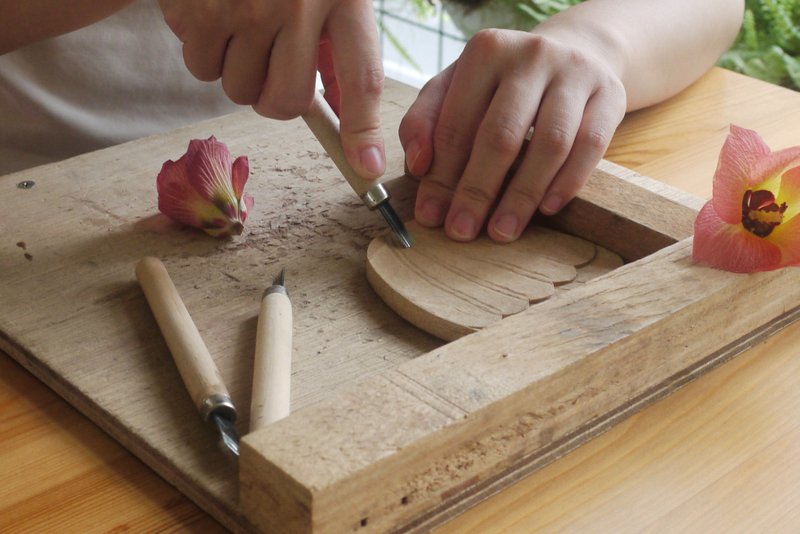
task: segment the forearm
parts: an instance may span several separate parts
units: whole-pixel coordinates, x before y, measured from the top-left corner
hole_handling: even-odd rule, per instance
[[[62,0],[0,0],[0,11],[3,15],[0,19],[0,55],[32,43],[79,29],[107,17],[130,4],[134,0],[77,0],[66,2]]]
[[[579,39],[589,52],[608,62],[619,76],[626,90],[628,111],[638,109],[666,99],[686,87],[706,71],[733,42],[741,24],[744,8],[744,0],[604,0],[589,0],[552,17],[535,28],[532,32],[572,41]]]

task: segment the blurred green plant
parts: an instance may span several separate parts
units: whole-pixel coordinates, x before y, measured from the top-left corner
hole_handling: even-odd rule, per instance
[[[572,6],[582,2],[584,0],[529,0],[517,3],[516,7],[523,13],[536,23],[542,22],[549,17]]]
[[[800,30],[796,27],[800,20],[800,0],[745,0],[746,7],[743,25],[737,38],[730,50],[723,55],[719,62],[720,66],[769,82],[800,90],[800,62],[797,57],[800,53]]]
[[[390,29],[384,22],[383,18],[380,14],[380,10],[411,17],[421,20],[431,17],[435,12],[435,5],[429,0],[392,0],[380,2],[375,6],[379,8],[377,22],[379,28],[390,44],[410,66],[418,72],[422,71],[419,65],[410,54],[400,40]]]

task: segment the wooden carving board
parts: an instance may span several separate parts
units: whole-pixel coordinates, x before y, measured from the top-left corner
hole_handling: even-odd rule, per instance
[[[390,234],[377,237],[369,244],[366,264],[367,278],[375,291],[391,309],[419,328],[443,340],[451,341],[495,323],[506,317],[519,313],[555,294],[557,287],[563,288],[589,280],[622,265],[622,259],[612,252],[580,238],[533,224],[513,243],[504,244],[493,242],[485,234],[468,243],[457,243],[447,238],[441,228],[431,229],[423,227],[411,221],[406,226],[414,237],[415,245],[407,249],[398,246]]]
[[[550,224],[614,251],[629,262],[623,267],[448,345],[404,321],[380,301],[365,280],[366,245],[386,229],[380,216],[365,210],[301,121],[275,122],[244,112],[21,173],[0,177],[4,213],[0,220],[0,349],[6,351],[220,521],[234,530],[375,531],[426,525],[536,467],[714,363],[733,354],[756,335],[794,316],[783,314],[800,303],[800,286],[794,269],[741,277],[698,267],[690,262],[688,238],[699,201],[604,162],[576,201]],[[238,467],[218,449],[214,432],[197,416],[134,276],[134,264],[146,254],[162,258],[240,409],[239,432],[246,435],[258,304],[263,289],[284,265],[293,301],[295,328],[291,416],[246,438]],[[213,135],[250,160],[249,190],[256,204],[241,238],[221,242],[175,226],[156,216],[155,177],[163,161],[183,155],[189,140]],[[388,82],[383,108],[386,139],[395,139],[398,122],[413,98],[412,89]],[[409,220],[415,182],[400,178],[390,183],[395,209]],[[389,176],[401,173],[403,157],[397,144],[389,144]],[[743,314],[737,304],[757,286],[762,305]],[[31,189],[18,188],[22,181],[36,182]]]

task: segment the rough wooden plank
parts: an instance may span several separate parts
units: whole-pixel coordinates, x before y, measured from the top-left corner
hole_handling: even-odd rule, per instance
[[[247,436],[242,461],[241,503],[252,521],[266,528],[280,520],[264,509],[264,481],[278,471],[310,495],[310,500],[294,508],[296,514],[310,506],[305,525],[317,532],[336,532],[358,528],[379,532],[408,523],[477,486],[514,469],[514,465],[620,413],[642,405],[658,390],[675,386],[683,375],[737,339],[781,317],[788,306],[800,304],[800,274],[795,269],[747,276],[719,272],[693,265],[689,258],[691,240],[685,240],[595,281],[403,365],[391,373],[402,392],[382,386],[379,377],[292,416],[284,425]],[[740,310],[756,287],[763,306],[744,315]]]
[[[271,122],[248,111],[31,170],[0,177],[0,194],[14,215],[0,218],[0,271],[4,274],[0,292],[0,346],[229,528],[244,523],[237,509],[237,467],[223,460],[212,433],[196,415],[132,272],[138,259],[149,254],[163,259],[223,376],[240,411],[239,432],[246,433],[259,298],[279,267],[286,266],[296,313],[292,398],[293,409],[314,403],[347,384],[391,368],[439,345],[439,341],[402,321],[376,298],[364,279],[363,257],[367,243],[386,228],[380,215],[367,211],[301,121]],[[163,161],[181,156],[190,139],[213,135],[228,145],[233,155],[248,154],[252,174],[246,188],[257,203],[240,238],[220,242],[197,232],[181,229],[156,215],[155,177]],[[397,122],[414,94],[410,88],[389,82],[383,107],[386,139],[395,139]],[[387,146],[389,177],[402,174],[403,158],[398,144]],[[397,209],[408,211],[409,196],[395,200]],[[36,182],[31,190],[16,187],[22,179]]]

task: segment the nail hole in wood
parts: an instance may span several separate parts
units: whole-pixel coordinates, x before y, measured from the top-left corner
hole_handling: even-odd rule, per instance
[[[364,517],[366,518],[362,518],[360,522],[361,527],[363,527],[367,526],[368,522],[368,518]]]
[[[408,497],[409,496],[403,496],[401,499],[401,505],[407,505],[409,500]]]

